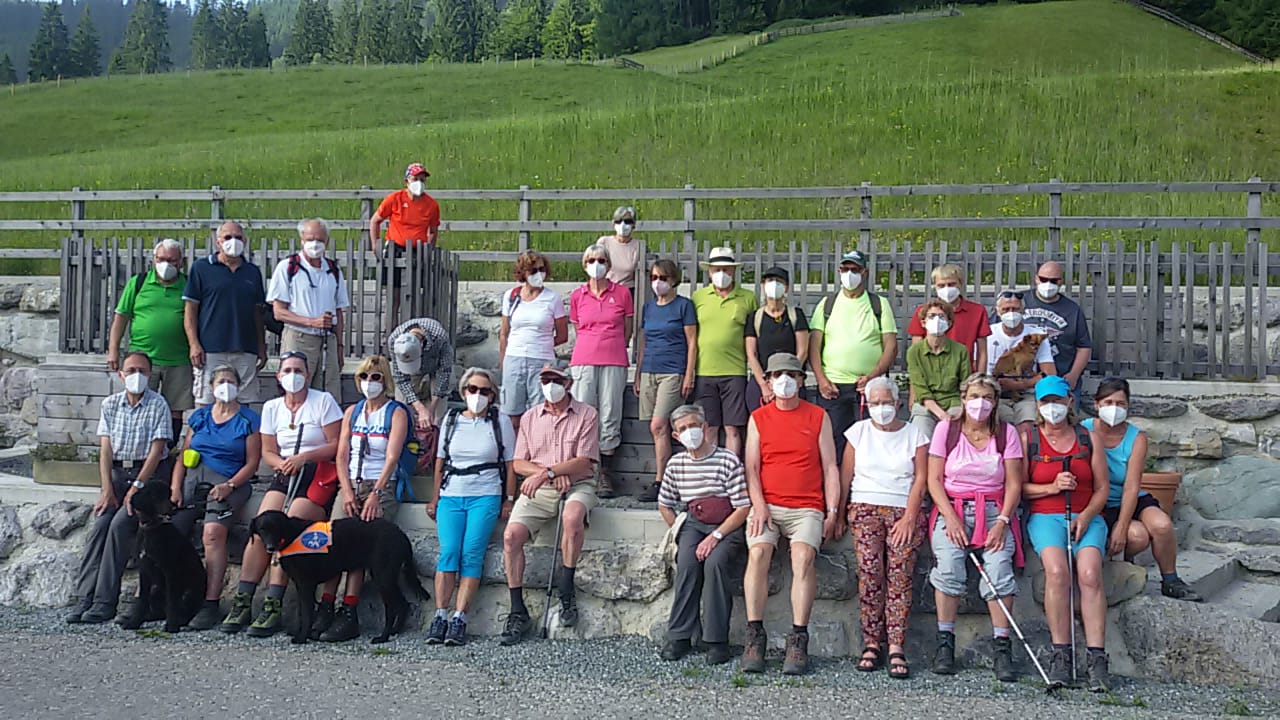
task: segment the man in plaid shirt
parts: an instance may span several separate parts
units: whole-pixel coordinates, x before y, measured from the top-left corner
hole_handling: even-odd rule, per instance
[[[392,372],[397,398],[413,408],[418,428],[424,431],[435,427],[440,411],[441,400],[449,395],[455,358],[453,345],[445,328],[436,320],[424,317],[411,319],[396,327],[389,336],[388,343],[393,356]]]
[[[146,354],[134,352],[125,356],[118,371],[126,389],[103,400],[97,433],[100,437],[99,468],[102,490],[93,508],[95,519],[88,538],[77,578],[76,592],[80,600],[66,621],[73,623],[103,623],[114,617],[123,571],[136,543],[138,526],[130,505],[133,494],[151,479],[167,480],[169,466],[166,456],[167,443],[173,436],[169,406],[162,396],[147,388],[153,365]]]

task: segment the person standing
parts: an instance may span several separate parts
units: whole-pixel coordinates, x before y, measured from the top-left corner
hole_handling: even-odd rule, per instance
[[[316,360],[317,368],[312,377],[312,386],[327,391],[336,399],[341,400],[341,383],[342,363],[341,342],[344,312],[350,305],[347,284],[336,261],[325,256],[329,240],[328,224],[319,217],[299,222],[298,229],[302,252],[291,254],[277,265],[271,277],[267,300],[272,303],[275,317],[285,324],[281,337],[281,352],[299,351]]]
[[[240,401],[251,403],[257,401],[257,372],[265,366],[267,358],[263,313],[265,298],[261,270],[242,256],[247,248],[243,227],[235,222],[224,222],[217,231],[218,252],[193,263],[184,292],[184,326],[193,373],[193,389],[196,405],[210,405],[215,401],[205,370],[223,365],[232,366],[241,378]]]
[[[170,408],[174,440],[181,436],[183,412],[194,408],[192,365],[184,323],[185,304],[183,297],[187,281],[181,244],[172,239],[163,239],[153,248],[153,268],[131,278],[126,282],[117,305],[110,330],[107,365],[114,373],[120,369],[121,344],[126,326],[129,331],[129,351],[146,354],[153,362],[149,388],[163,395]]]
[[[508,416],[516,430],[523,413],[542,402],[540,371],[548,363],[556,359],[555,348],[568,340],[568,319],[563,299],[554,289],[544,286],[551,276],[551,266],[546,257],[535,250],[527,250],[520,253],[513,268],[513,278],[520,284],[506,292],[501,299],[502,319],[499,340],[500,367],[502,376],[501,397],[502,412]]]
[[[695,402],[703,407],[711,436],[717,439],[722,426],[725,432],[725,448],[741,457],[743,449],[743,428],[750,418],[745,395],[748,370],[744,338],[745,326],[759,306],[756,295],[735,284],[735,275],[739,266],[730,247],[716,247],[711,250],[707,261],[700,264],[709,274],[710,284],[692,293],[691,298],[695,308],[700,331],[697,338]]]
[[[411,319],[393,329],[388,339],[394,361],[391,367],[391,375],[395,385],[397,399],[409,406],[414,412],[416,426],[420,431],[435,428],[442,413],[441,405],[450,392],[455,359],[454,348],[447,332],[437,320],[424,317]]]
[[[843,254],[839,268],[841,291],[822,300],[815,306],[811,323],[809,359],[819,390],[819,405],[831,416],[834,433],[841,436],[862,416],[862,394],[868,380],[888,373],[897,354],[897,328],[892,309],[884,298],[871,291],[866,284],[868,260],[862,251],[854,250]],[[837,453],[842,459],[844,447],[837,447]]]
[[[639,244],[634,242],[633,233],[636,223],[635,209],[630,206],[620,206],[613,213],[614,234],[601,236],[597,239],[596,244],[604,247],[609,256],[610,266],[607,278],[626,287],[634,293],[636,289],[637,270],[642,260],[639,256]]]
[[[925,303],[918,312],[928,333],[924,341],[912,344],[907,350],[907,364],[912,392],[915,399],[911,414],[911,421],[927,438],[931,438],[937,423],[947,418],[949,412],[960,405],[960,385],[969,374],[970,359],[964,346],[949,337],[948,333],[954,329],[951,325],[953,310],[945,301],[935,299]]]
[[[1078,304],[1060,293],[1065,279],[1062,267],[1058,262],[1050,261],[1041,265],[1036,276],[1037,283],[1025,301],[1025,322],[1032,327],[1034,332],[1052,333],[1049,339],[1057,375],[1066,380],[1072,391],[1073,400],[1078,403],[1080,388],[1080,381],[1091,358],[1092,344],[1088,323]]]
[[[370,219],[369,225],[371,249],[376,255],[381,249],[392,289],[399,291],[402,285],[402,269],[394,266],[397,259],[419,243],[436,244],[441,220],[440,206],[436,200],[426,193],[426,181],[430,174],[421,163],[413,162],[407,166],[404,175],[404,187],[386,196]],[[395,291],[388,325],[393,325],[399,317],[400,293]],[[382,224],[388,222],[386,244],[380,248]]]
[[[998,415],[1000,421],[1016,424],[1020,434],[1025,436],[1038,417],[1035,399],[1029,393],[1040,378],[1057,374],[1049,342],[1042,342],[1037,346],[1033,361],[1022,373],[1011,375],[996,375],[996,368],[1002,358],[1034,332],[1024,320],[1023,291],[1001,291],[995,307],[1000,322],[991,325],[991,334],[986,338],[988,364],[985,372],[996,378],[1001,388]]]
[[[795,354],[804,366],[809,352],[809,328],[803,308],[788,305],[786,299],[789,283],[789,272],[783,268],[774,266],[764,272],[762,286],[765,303],[755,311],[745,327],[745,348],[752,379],[747,382],[745,395],[749,412],[774,400],[771,385],[764,372],[770,356],[779,352]]]
[[[965,273],[958,265],[944,264],[934,268],[931,273],[931,279],[937,299],[947,304],[952,310],[950,339],[959,343],[966,351],[969,363],[964,376],[976,372],[984,372],[987,365],[987,347],[983,339],[991,333],[986,309],[978,303],[969,300],[964,296]],[[923,305],[912,314],[908,330],[913,345],[926,339],[927,332],[920,315]]]

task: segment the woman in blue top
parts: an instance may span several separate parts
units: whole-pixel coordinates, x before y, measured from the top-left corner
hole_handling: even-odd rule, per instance
[[[658,259],[653,262],[649,274],[654,297],[646,301],[642,309],[641,328],[637,344],[637,372],[634,383],[634,391],[639,400],[639,420],[647,422],[654,442],[656,471],[654,484],[641,492],[638,499],[648,502],[656,501],[659,487],[667,463],[672,454],[670,415],[694,391],[697,345],[697,316],[692,301],[676,292],[681,280],[680,268],[670,259]]]
[[[220,622],[219,598],[228,561],[226,543],[230,526],[235,522],[252,494],[252,482],[261,461],[260,415],[238,402],[240,375],[234,367],[222,365],[213,369],[209,381],[215,403],[193,411],[188,422],[189,427],[182,462],[175,463],[171,484],[172,502],[176,508],[193,503],[197,486],[209,485],[203,529],[203,541],[207,580],[205,605],[190,624],[194,630],[207,630]]]
[[[1083,421],[1083,426],[1096,433],[1106,452],[1110,488],[1106,506],[1102,514],[1110,532],[1107,548],[1109,556],[1123,553],[1127,560],[1150,547],[1162,575],[1161,590],[1165,597],[1198,602],[1203,599],[1176,574],[1177,540],[1170,517],[1154,497],[1139,488],[1147,454],[1147,439],[1144,433],[1127,421],[1131,387],[1125,379],[1109,378],[1101,382],[1094,396],[1097,415],[1101,422],[1090,419]]]

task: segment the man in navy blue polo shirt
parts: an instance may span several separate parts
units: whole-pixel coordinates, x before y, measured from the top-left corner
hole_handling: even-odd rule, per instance
[[[262,273],[257,266],[243,258],[246,242],[242,226],[234,222],[226,222],[219,227],[216,237],[218,252],[193,263],[183,297],[185,302],[184,327],[189,342],[196,405],[207,405],[213,402],[210,385],[205,381],[205,371],[226,364],[235,368],[242,379],[239,398],[243,403],[256,401],[256,374],[266,363],[266,349],[262,309],[265,302]]]

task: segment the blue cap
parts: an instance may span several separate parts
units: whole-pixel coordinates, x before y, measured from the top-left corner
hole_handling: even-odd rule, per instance
[[[1067,382],[1061,376],[1046,376],[1035,384],[1035,396],[1038,401],[1042,400],[1047,397],[1054,396],[1065,398],[1071,397],[1071,389]]]

